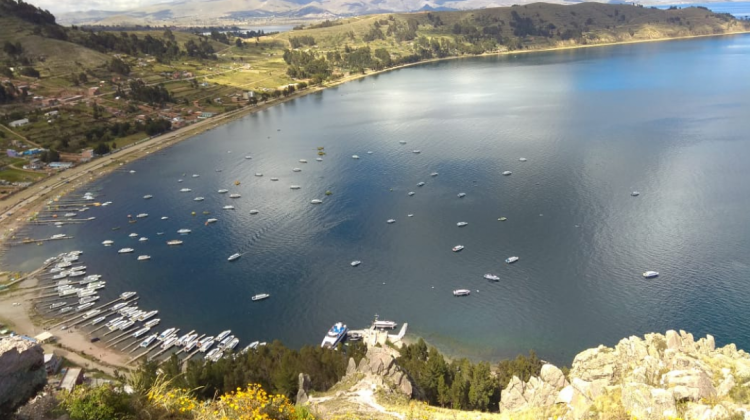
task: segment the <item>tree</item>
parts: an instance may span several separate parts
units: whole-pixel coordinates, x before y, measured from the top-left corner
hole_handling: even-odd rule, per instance
[[[236,38],[235,45],[236,47],[241,48],[245,45],[244,44],[241,38]]]
[[[60,153],[53,149],[48,149],[50,150],[45,151],[40,154],[40,160],[46,163],[55,162],[59,161],[60,157]]]
[[[110,147],[106,142],[102,142],[98,144],[94,150],[95,155],[104,155],[110,152]]]
[[[131,398],[127,393],[116,391],[112,385],[104,385],[92,388],[80,386],[75,388],[71,393],[64,396],[62,403],[63,408],[68,412],[72,420],[82,420],[119,419],[128,418],[132,414],[132,409],[129,403]]]
[[[489,364],[485,362],[481,362],[473,366],[468,396],[472,409],[478,409],[485,412],[489,407],[491,397],[493,393],[493,381],[490,370]]]

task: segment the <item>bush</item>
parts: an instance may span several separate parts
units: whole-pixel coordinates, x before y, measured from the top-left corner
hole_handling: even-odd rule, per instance
[[[131,404],[131,396],[117,390],[110,385],[106,385],[93,388],[78,386],[70,393],[64,395],[61,406],[70,416],[71,420],[93,420],[110,419],[115,420],[132,418],[133,410]]]

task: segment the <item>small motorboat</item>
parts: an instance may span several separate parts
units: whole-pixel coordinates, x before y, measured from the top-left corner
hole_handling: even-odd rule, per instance
[[[421,150],[416,149],[414,150],[413,151],[414,154],[418,154],[421,153]]]
[[[522,157],[521,158],[520,156],[519,161],[524,162],[528,161],[527,160],[526,158]]]
[[[636,197],[640,195],[640,192],[636,191],[633,191],[631,194],[631,196]]]
[[[387,222],[388,224],[392,224],[396,222],[396,220],[394,219],[388,219]]]
[[[453,253],[454,252],[458,252],[464,249],[466,247],[462,245],[457,245],[452,248]]]
[[[180,245],[184,242],[180,240],[169,240],[171,241],[167,241],[167,244],[171,246]]]
[[[487,273],[483,276],[485,279],[495,281],[499,281],[500,279],[500,277],[496,275]]]
[[[360,265],[361,263],[361,261],[357,260],[353,261],[349,264],[353,267],[356,267]]]
[[[462,192],[457,195],[460,198],[462,198],[466,196],[466,193]]]
[[[415,192],[409,192],[408,195],[411,196],[415,195]]]
[[[219,192],[217,193],[223,194],[228,193],[229,190],[227,189],[221,189],[217,191]]]
[[[470,295],[470,290],[466,289],[458,289],[453,291],[453,295],[457,297]]]
[[[420,182],[416,185],[419,187],[421,187],[425,185],[425,182]]]
[[[317,160],[315,161],[322,162],[323,160],[323,159],[319,157],[315,159]]]
[[[193,174],[192,176],[193,178],[197,178],[200,176],[197,174]]]
[[[249,160],[253,158],[252,157],[251,155],[246,155],[244,158]]]
[[[512,172],[510,171],[505,171],[502,173],[504,176],[508,176],[512,174]]]
[[[161,216],[161,220],[168,220],[168,217],[167,216],[163,216],[162,218]]]
[[[118,253],[122,254],[135,252],[134,251],[134,249],[130,248],[123,248],[118,251]]]
[[[309,162],[305,159],[300,159],[299,162],[302,163],[307,163]]]
[[[251,209],[249,212],[249,214],[254,215],[259,213],[260,212],[256,209]]]
[[[255,173],[255,176],[257,177],[261,177],[264,175],[261,173]]]
[[[504,261],[509,264],[510,264],[515,262],[519,260],[520,258],[516,256],[511,256]]]
[[[433,172],[432,174],[431,172],[431,176],[434,177],[438,176],[439,174],[437,172]]]
[[[457,225],[459,227],[463,227],[468,225],[468,223],[466,222],[458,222]]]
[[[110,246],[115,242],[111,240],[106,240],[101,243],[105,246]]]
[[[195,196],[194,201],[204,201],[205,198],[203,197],[196,197]]]
[[[408,214],[408,217],[412,217],[415,215],[413,214]]]
[[[293,172],[301,172],[301,168],[295,168],[297,167],[293,168]]]
[[[189,192],[192,190],[189,188],[183,188],[179,191],[182,192]]]
[[[229,262],[234,261],[240,258],[241,256],[241,254],[240,253],[236,253],[227,258]]]
[[[150,199],[154,196],[152,195],[144,195],[143,198],[146,199]]]
[[[290,189],[295,190],[297,190],[301,188],[299,185],[292,185],[291,184]]]
[[[659,276],[659,273],[655,271],[647,271],[642,274],[644,278],[654,278]]]
[[[148,241],[148,238],[146,237],[141,237],[140,239],[139,237],[139,242],[144,242]]]
[[[507,219],[507,217],[501,217],[497,219],[500,221],[506,221]]]
[[[241,195],[237,193],[234,193],[229,196],[229,197],[233,199],[240,198],[241,196]]]
[[[233,210],[236,208],[232,205],[227,205],[222,207],[224,208],[222,209],[227,210]]]
[[[209,218],[206,222],[206,224],[209,224],[214,223],[218,221],[218,219],[213,218]]]
[[[310,201],[312,202],[310,203],[315,204],[321,204],[323,201],[319,199],[314,199]]]
[[[138,234],[136,233],[133,233],[129,234],[129,237],[138,237]]]
[[[269,179],[272,181],[277,181],[280,179],[276,177],[273,177]]]
[[[257,294],[253,296],[252,296],[251,300],[253,301],[257,301],[265,299],[270,297],[270,294],[262,293],[264,294]]]
[[[178,234],[187,234],[191,233],[191,230],[186,228],[182,228],[177,231]]]
[[[402,145],[408,144],[407,143],[407,142],[402,140],[398,142]]]
[[[137,259],[138,261],[149,260],[151,259],[151,256],[147,255],[139,255]]]
[[[352,155],[352,158],[354,159],[358,159],[361,158],[357,155]]]

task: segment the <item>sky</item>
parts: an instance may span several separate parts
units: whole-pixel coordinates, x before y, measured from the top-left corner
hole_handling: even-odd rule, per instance
[[[50,11],[54,14],[78,11],[99,10],[104,10],[119,11],[132,9],[143,6],[160,3],[170,2],[173,0],[26,0],[26,2]]]

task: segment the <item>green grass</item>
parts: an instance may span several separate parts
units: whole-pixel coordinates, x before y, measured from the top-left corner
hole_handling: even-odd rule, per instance
[[[34,173],[12,168],[7,168],[0,171],[0,179],[10,182],[33,182],[45,177],[45,174],[41,173]]]

